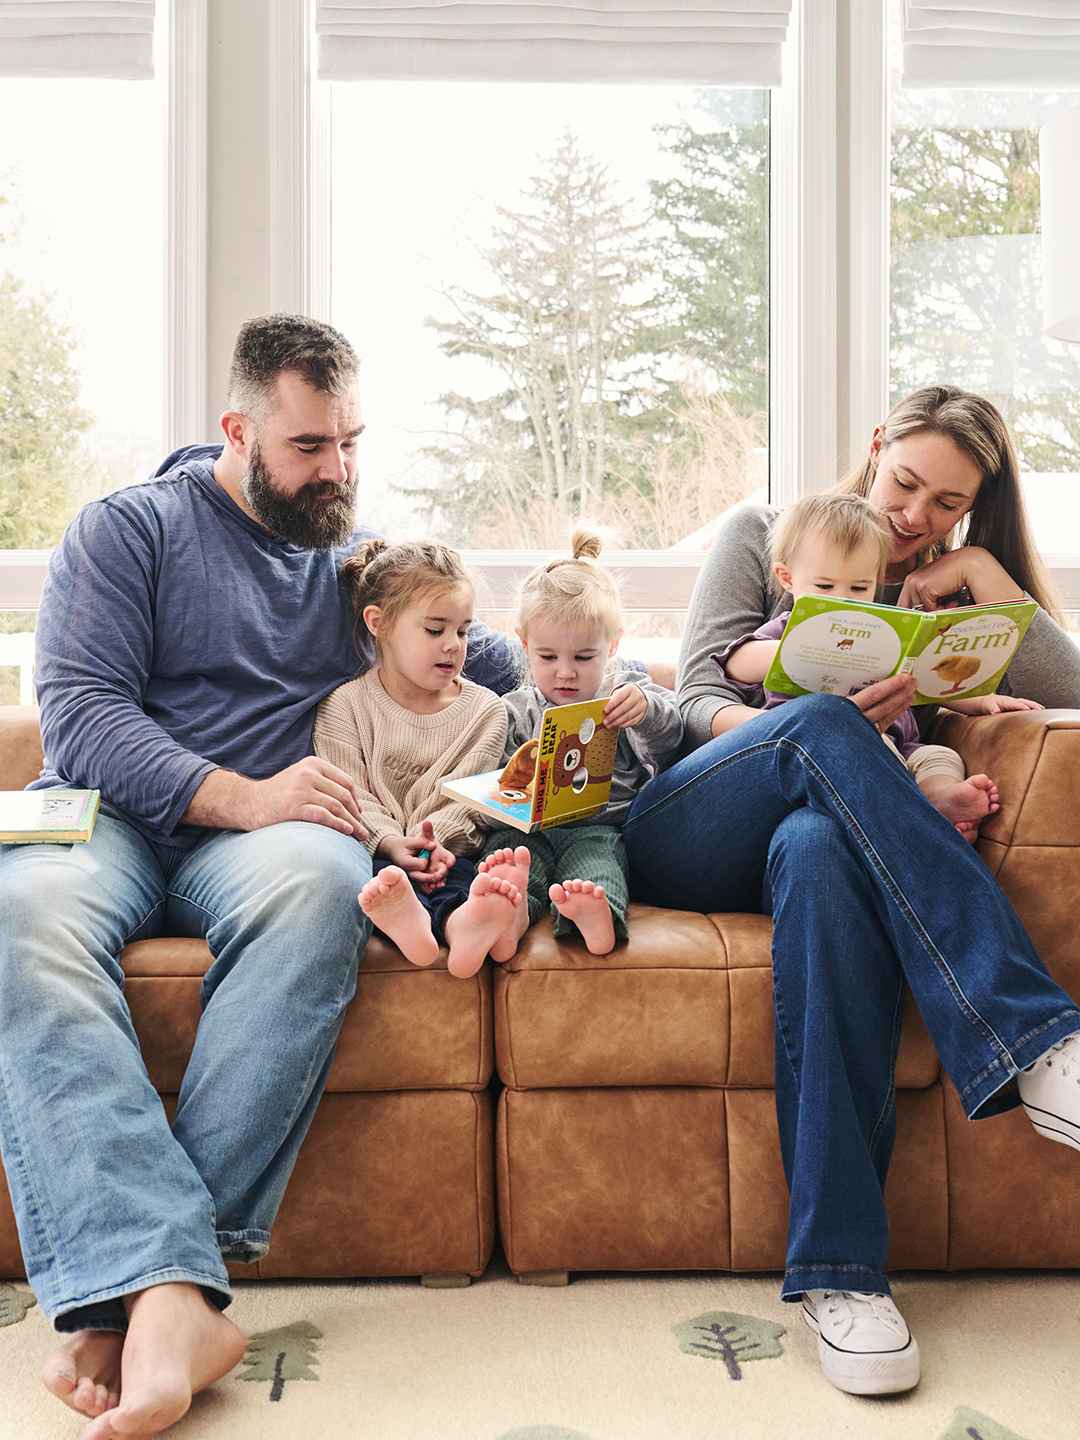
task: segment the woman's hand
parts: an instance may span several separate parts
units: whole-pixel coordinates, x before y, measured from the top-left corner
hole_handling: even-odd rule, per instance
[[[967,588],[975,604],[990,604],[1024,600],[1023,591],[989,552],[979,547],[965,546],[950,552],[936,560],[913,571],[905,580],[897,604],[902,607],[933,611],[939,609],[941,600]]]
[[[872,724],[882,733],[910,707],[917,690],[916,682],[910,673],[892,676],[869,686],[855,695],[848,697]]]

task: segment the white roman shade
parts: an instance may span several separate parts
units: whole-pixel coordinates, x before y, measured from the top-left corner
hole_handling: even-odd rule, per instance
[[[904,0],[902,28],[903,53],[902,86],[915,88],[1060,89],[1080,88],[1080,0],[944,0]]]
[[[319,72],[321,79],[418,79],[636,83],[662,82],[758,87],[779,85],[781,48],[790,15],[791,0],[587,0],[559,0],[548,4],[525,0],[349,0],[318,0]]]
[[[152,79],[155,0],[0,0],[0,77]]]

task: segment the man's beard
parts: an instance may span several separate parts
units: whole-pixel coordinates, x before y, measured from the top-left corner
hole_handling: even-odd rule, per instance
[[[272,533],[301,548],[319,551],[327,551],[346,542],[355,528],[354,510],[357,485],[356,477],[343,486],[328,481],[308,483],[293,495],[285,495],[278,490],[255,441],[252,446],[249,464],[241,480],[243,493],[257,520]]]

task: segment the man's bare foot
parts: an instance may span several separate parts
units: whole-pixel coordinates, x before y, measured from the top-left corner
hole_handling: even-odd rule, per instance
[[[611,911],[604,888],[589,881],[571,878],[562,885],[554,884],[549,888],[549,897],[560,914],[575,924],[580,932],[590,953],[602,955],[608,954],[615,945],[615,937]]]
[[[174,1283],[152,1287],[124,1300],[130,1326],[123,1342],[120,1397],[118,1403],[102,1412],[85,1427],[80,1440],[147,1440],[177,1421],[187,1412],[193,1395],[227,1374],[244,1356],[245,1340],[238,1328],[205,1299],[197,1285]]]
[[[977,841],[980,822],[1000,808],[997,788],[986,774],[977,774],[960,783],[947,776],[929,776],[921,787],[936,809],[955,826],[961,835],[971,843]]]
[[[508,881],[516,887],[523,899],[521,906],[516,908],[513,923],[499,940],[491,947],[490,954],[494,962],[505,963],[515,955],[521,939],[529,927],[529,917],[527,897],[531,852],[524,845],[512,850],[508,848],[495,851],[479,863],[477,871]]]
[[[491,949],[513,924],[518,910],[524,908],[523,899],[516,886],[509,881],[486,873],[478,873],[471,884],[468,899],[448,917],[445,929],[450,952],[447,966],[451,973],[460,978],[469,978],[479,970]]]
[[[392,865],[385,868],[365,885],[358,898],[362,911],[398,948],[412,964],[422,967],[430,965],[438,958],[439,946],[432,932],[430,917],[417,897],[405,872],[398,867]]]
[[[121,1332],[87,1329],[67,1334],[63,1342],[47,1359],[42,1369],[42,1380],[48,1390],[72,1409],[85,1416],[95,1418],[107,1409],[115,1407],[119,1401],[121,1376],[121,1356],[125,1337]]]

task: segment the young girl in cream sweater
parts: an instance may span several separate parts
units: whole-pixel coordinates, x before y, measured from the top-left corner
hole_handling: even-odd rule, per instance
[[[373,877],[358,897],[365,914],[417,966],[435,962],[441,941],[449,945],[449,970],[459,977],[471,976],[507,932],[521,933],[516,918],[522,903],[517,887],[508,879],[478,872],[466,855],[478,849],[486,831],[473,812],[441,796],[441,781],[491,770],[501,762],[507,729],[506,711],[497,696],[461,676],[473,608],[474,588],[456,552],[434,541],[391,545],[379,540],[365,542],[342,569],[342,581],[352,587],[356,622],[374,635],[378,665],[336,690],[321,703],[314,728],[315,752],[354,777],[373,862]]]

